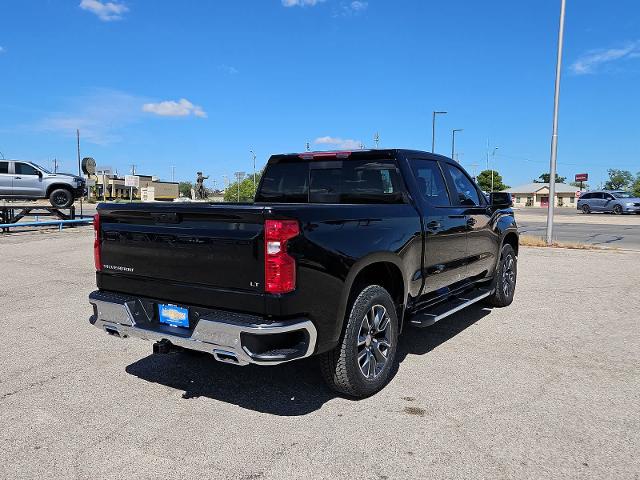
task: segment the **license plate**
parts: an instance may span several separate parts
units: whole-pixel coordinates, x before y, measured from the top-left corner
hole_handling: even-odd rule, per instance
[[[168,304],[158,304],[159,314],[159,319],[160,323],[168,324],[168,325],[176,327],[189,327],[189,320],[188,309],[174,305]]]

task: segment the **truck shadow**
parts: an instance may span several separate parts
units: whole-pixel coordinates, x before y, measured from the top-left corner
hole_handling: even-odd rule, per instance
[[[201,397],[205,397],[237,405],[242,408],[280,416],[299,416],[318,410],[323,404],[338,396],[323,383],[315,357],[271,367],[252,365],[241,367],[220,363],[208,354],[193,352],[177,352],[163,355],[150,355],[127,366],[126,372],[146,381],[164,385],[171,388],[184,391],[182,398],[186,400]],[[409,355],[425,355],[452,338],[490,313],[488,308],[473,306],[424,329],[406,328],[400,339],[397,368],[401,369],[401,362]]]

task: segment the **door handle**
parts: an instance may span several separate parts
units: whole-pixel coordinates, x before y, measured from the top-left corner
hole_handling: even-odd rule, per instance
[[[437,221],[432,221],[426,224],[428,230],[437,230],[441,227],[441,223]]]
[[[467,226],[472,227],[476,224],[476,222],[475,218],[471,217],[472,218],[468,218],[466,224],[467,222]]]
[[[14,179],[21,179],[23,178],[19,176],[15,176],[17,177],[14,177]]]

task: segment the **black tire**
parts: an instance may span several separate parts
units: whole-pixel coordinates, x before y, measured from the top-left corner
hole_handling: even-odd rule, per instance
[[[487,303],[492,306],[497,307],[505,307],[511,304],[513,300],[515,291],[517,276],[517,257],[513,248],[510,244],[505,244],[502,248],[501,255],[496,272],[495,289],[494,293],[487,298]]]
[[[590,214],[591,212],[590,206],[588,204],[584,204],[582,207],[582,212],[585,214]]]
[[[74,200],[72,192],[67,189],[63,188],[59,188],[52,191],[49,196],[49,200],[52,206],[59,208],[65,208],[69,207],[73,204]]]
[[[622,215],[623,211],[621,205],[614,205],[613,209],[613,213],[616,215]]]
[[[389,293],[379,285],[372,285],[363,289],[352,303],[344,333],[338,346],[333,350],[320,355],[320,367],[323,377],[330,388],[342,394],[358,398],[363,398],[378,392],[388,383],[395,368],[398,339],[398,320],[395,305]],[[373,315],[379,315],[379,325],[385,326],[383,337],[381,331],[374,335],[370,329],[367,335],[362,335],[368,326]],[[378,358],[385,360],[378,363]],[[385,340],[389,345],[384,345]]]

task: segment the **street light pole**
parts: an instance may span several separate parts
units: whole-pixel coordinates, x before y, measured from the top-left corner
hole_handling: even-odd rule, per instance
[[[444,111],[433,111],[432,124],[432,153],[436,152],[435,151],[435,125],[436,115],[439,114],[445,114],[448,112]]]
[[[464,130],[462,129],[453,129],[452,132],[452,143],[451,158],[454,159],[455,159],[455,136],[457,132],[460,132]]]
[[[546,241],[547,245],[551,245],[553,240],[553,223],[555,200],[555,185],[557,161],[558,122],[561,71],[562,57],[566,0],[561,0],[561,7],[558,36],[557,55],[555,86],[554,101],[553,124],[551,147],[550,167],[549,190],[549,196],[550,200],[548,206],[547,229]]]

